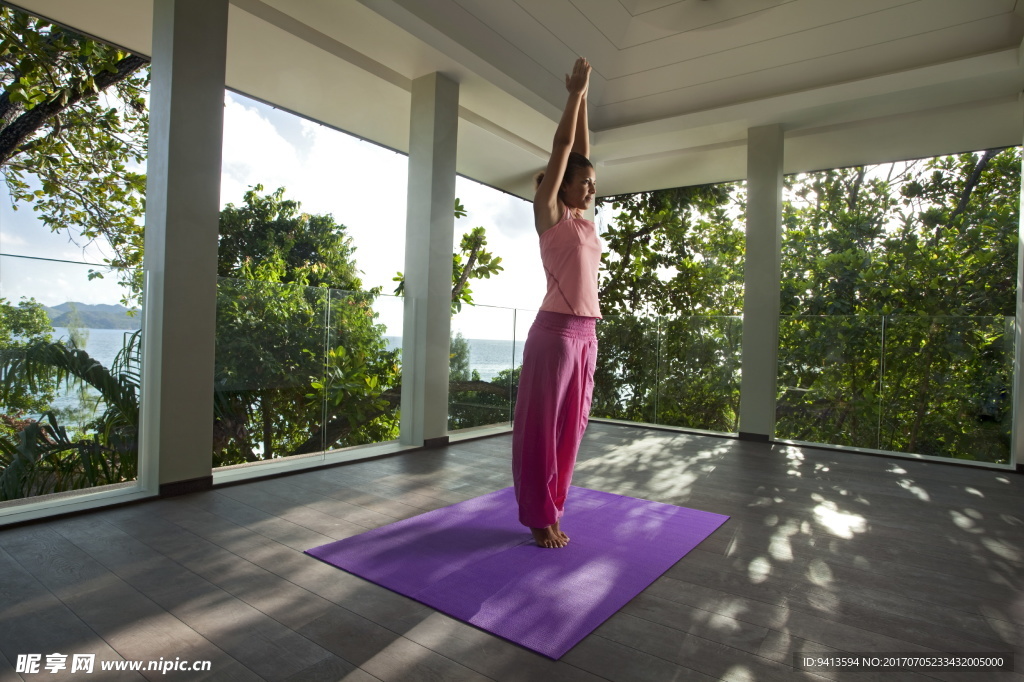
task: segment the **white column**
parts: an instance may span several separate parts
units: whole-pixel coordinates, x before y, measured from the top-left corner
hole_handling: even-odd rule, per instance
[[[158,483],[162,494],[173,494],[211,486],[217,254],[228,0],[154,0],[153,43],[144,270],[146,275],[144,320],[140,452],[140,474],[148,488]],[[155,473],[152,466],[154,456],[158,462]]]
[[[447,443],[450,315],[455,185],[459,98],[459,84],[440,73],[433,73],[413,80],[410,129],[405,277],[405,302],[400,439],[403,444],[435,446]]]
[[[781,267],[781,217],[784,143],[781,125],[753,127],[748,132],[747,183],[747,214],[742,343],[742,371],[739,433],[742,439],[768,442],[774,436]]]

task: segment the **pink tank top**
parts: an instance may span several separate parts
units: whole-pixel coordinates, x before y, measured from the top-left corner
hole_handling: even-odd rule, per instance
[[[574,217],[567,207],[561,220],[540,236],[540,249],[542,262],[547,276],[547,292],[539,310],[586,317],[601,318],[597,286],[602,247],[594,223],[588,220]]]

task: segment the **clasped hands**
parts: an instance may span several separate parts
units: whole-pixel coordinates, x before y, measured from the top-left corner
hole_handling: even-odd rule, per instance
[[[565,82],[567,90],[572,94],[586,95],[589,85],[589,79],[591,71],[591,66],[586,58],[580,56],[574,63],[572,74],[565,75]]]

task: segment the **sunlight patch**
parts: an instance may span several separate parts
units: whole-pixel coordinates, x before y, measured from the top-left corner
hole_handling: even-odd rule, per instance
[[[982,544],[990,551],[999,556],[1012,561],[1022,561],[1022,554],[1017,549],[1005,542],[997,539],[985,537],[981,539]]]
[[[744,666],[734,665],[723,675],[722,679],[727,679],[731,682],[752,682],[756,679],[752,671]]]
[[[845,539],[852,539],[855,533],[864,533],[867,526],[865,518],[856,514],[837,511],[834,504],[824,503],[815,507],[813,511],[819,523],[828,529],[832,534]]]
[[[812,582],[820,586],[828,586],[833,580],[833,572],[825,562],[820,559],[815,559],[808,565],[807,575]]]
[[[713,628],[720,631],[733,632],[739,631],[740,627],[738,621],[723,614],[713,613],[708,620],[708,624]]]
[[[901,479],[897,482],[900,487],[916,496],[919,499],[925,502],[931,502],[930,497],[927,492],[919,486],[914,485],[913,481],[909,479]]]
[[[970,531],[974,529],[975,525],[974,521],[965,515],[955,510],[950,510],[949,513],[955,525],[962,529]]]
[[[762,557],[758,557],[751,562],[748,568],[748,572],[751,582],[758,584],[767,580],[771,572],[771,565],[767,558]]]
[[[789,537],[798,533],[799,529],[795,521],[790,520],[783,524],[772,536],[769,546],[769,553],[776,561],[793,561],[793,554]]]

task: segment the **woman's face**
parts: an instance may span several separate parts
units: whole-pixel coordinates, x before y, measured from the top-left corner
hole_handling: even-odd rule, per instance
[[[576,169],[572,179],[563,183],[561,190],[562,199],[566,206],[583,210],[589,208],[596,192],[596,177],[595,170],[591,167]]]

